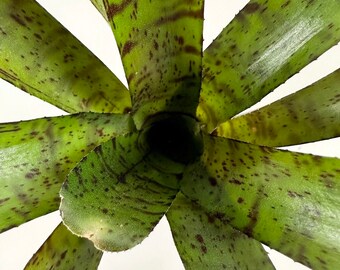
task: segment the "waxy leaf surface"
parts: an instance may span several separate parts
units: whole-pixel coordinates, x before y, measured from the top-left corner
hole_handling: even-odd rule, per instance
[[[91,241],[87,239],[81,238],[74,235],[61,223],[53,232],[50,236],[30,260],[24,270],[60,269],[85,270],[90,270],[97,269],[102,256],[102,252],[96,249]]]
[[[108,18],[111,24],[120,52],[132,96],[133,110],[136,126],[139,128],[147,117],[158,112],[179,112],[195,116],[201,81],[202,36],[203,20],[203,0],[170,0],[166,1],[144,0],[109,0],[105,2]]]
[[[0,77],[27,92],[68,112],[79,112],[86,111],[112,113],[122,113],[130,109],[131,105],[129,93],[124,86],[110,70],[34,0],[2,0],[0,4]]]
[[[194,270],[199,269],[274,269],[272,264],[262,246],[259,242],[234,229],[227,223],[220,220],[218,216],[210,213],[200,206],[186,198],[182,193],[179,193],[176,198],[171,207],[167,213],[167,218],[170,224],[173,237],[178,250],[186,269],[190,269]]]
[[[322,140],[340,136],[340,69],[329,75],[329,76],[302,90],[286,97],[280,100],[253,112],[232,119],[220,125],[216,130],[216,135],[247,142],[258,145],[273,146],[282,146],[293,145]]]
[[[203,61],[203,75],[202,88],[198,116],[202,122],[206,123],[208,131],[213,130],[216,126],[259,101],[267,94],[289,78],[332,46],[337,44],[340,39],[340,1],[336,0],[325,1],[321,0],[308,1],[300,0],[295,1],[285,0],[252,0],[244,8],[204,52]]]
[[[79,162],[84,155],[101,143],[108,140],[117,134],[123,134],[128,132],[132,129],[131,118],[127,115],[118,115],[87,113],[82,113],[74,115],[40,119],[22,122],[0,124],[0,232],[4,231],[47,213],[57,210],[60,202],[59,193],[60,188],[70,170]]]
[[[340,176],[340,159],[323,157],[285,151],[276,150],[272,148],[257,146],[226,139],[206,135],[204,143],[205,151],[200,161],[188,168],[183,179],[182,192],[189,198],[202,205],[206,210],[216,214],[223,220],[239,230],[292,258],[314,269],[336,269],[340,268]]]
[[[119,251],[128,249],[140,243],[150,233],[167,210],[179,189],[178,178],[177,174],[162,173],[145,161],[149,150],[138,147],[139,133],[135,132],[125,136],[120,136],[97,147],[91,152],[72,170],[64,184],[60,193],[62,198],[60,209],[63,220],[67,227],[75,234],[90,239],[98,249],[109,251]]]

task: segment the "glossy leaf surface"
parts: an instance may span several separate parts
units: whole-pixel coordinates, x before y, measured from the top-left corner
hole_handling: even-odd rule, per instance
[[[58,269],[89,270],[97,269],[103,253],[94,247],[92,242],[86,239],[75,236],[61,223],[53,232],[50,236],[30,260],[24,270]]]
[[[200,161],[193,165],[185,172],[182,189],[184,194],[237,229],[292,258],[314,269],[338,269],[340,265],[339,257],[340,253],[340,159],[322,157],[273,149],[273,148],[257,146],[217,137],[205,136],[205,151]]]
[[[62,184],[70,170],[80,161],[82,157],[96,146],[118,134],[128,133],[133,128],[130,116],[90,113],[82,113],[74,115],[3,124],[0,125],[0,231],[4,231],[37,217],[58,209],[60,201],[59,192]]]
[[[167,210],[179,189],[178,178],[176,174],[162,173],[145,161],[148,152],[138,146],[139,133],[133,133],[128,135],[118,137],[99,146],[82,160],[72,171],[65,182],[60,193],[62,198],[60,209],[63,220],[67,227],[77,235],[90,239],[98,249],[109,251],[119,251],[128,249],[140,243],[152,230]]]
[[[269,269],[274,269],[272,264],[262,246],[259,242],[234,229],[227,223],[219,219],[218,215],[211,214],[198,205],[179,193],[168,212],[167,216],[177,248],[186,269]]]
[[[113,30],[120,52],[132,96],[133,110],[137,127],[141,127],[146,117],[159,112],[179,112],[195,116],[201,81],[202,33],[203,23],[203,0],[170,0],[166,1],[134,0],[110,0],[105,2],[107,14]]]
[[[340,2],[336,0],[325,1],[321,0],[307,1],[299,0],[295,1],[283,0],[272,1],[262,0],[252,0],[244,8],[205,51],[203,59],[203,76],[201,97],[198,112],[198,116],[202,122],[206,123],[208,131],[213,130],[216,126],[259,101],[268,93],[274,89],[309,63],[314,60],[332,46],[337,44],[340,39]]]
[[[80,112],[85,111],[119,113],[130,110],[131,103],[129,93],[122,83],[115,76],[110,70],[34,0],[3,0],[0,4],[0,78],[4,79],[23,90],[44,100],[68,112]]]
[[[251,113],[234,118],[222,124],[217,128],[216,132],[218,136],[226,137],[259,145],[272,146],[282,146],[293,145],[322,140],[340,136],[340,69],[329,75],[329,76],[302,90],[271,104]]]

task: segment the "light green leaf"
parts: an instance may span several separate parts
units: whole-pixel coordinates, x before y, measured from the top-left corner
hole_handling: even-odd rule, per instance
[[[106,12],[105,5],[103,0],[91,0],[92,3],[101,14],[104,18],[107,22],[108,20],[108,18]]]
[[[168,173],[162,173],[147,162],[148,149],[139,146],[139,133],[132,133],[125,136],[120,136],[97,147],[88,155],[72,170],[64,184],[60,193],[62,199],[60,209],[63,220],[67,227],[75,234],[90,239],[98,249],[109,251],[119,251],[128,249],[140,243],[152,230],[167,210],[179,189],[179,175]]]
[[[205,151],[200,161],[188,168],[184,175],[182,191],[186,196],[200,204],[210,212],[214,213],[237,229],[290,257],[314,269],[340,269],[340,159],[323,157],[277,150],[267,147],[257,146],[226,139],[205,135],[204,140]]]
[[[62,269],[85,270],[90,270],[97,269],[98,266],[103,253],[94,247],[92,242],[86,239],[75,236],[61,223],[54,231],[26,265],[25,270],[46,269]]]
[[[259,101],[267,94],[315,59],[332,46],[340,42],[340,0],[315,0],[311,1],[297,0],[293,1],[285,0],[252,0],[244,8],[205,51],[203,59],[203,78],[200,104],[197,112],[199,119],[207,125],[207,130],[212,131],[216,126]]]
[[[133,127],[131,118],[127,115],[118,115],[87,113],[80,114],[5,124],[0,124],[0,232],[4,231],[52,211],[57,210],[60,202],[59,193],[61,186],[70,170],[78,163],[85,154],[101,143],[108,140],[117,134],[123,134],[129,132]]]
[[[167,216],[177,248],[186,269],[260,269],[274,269],[272,264],[262,246],[259,242],[234,229],[227,223],[219,219],[218,215],[211,214],[195,203],[189,200],[179,192],[168,213],[167,211]]]
[[[130,0],[126,1],[118,0],[110,0],[105,2],[108,17],[112,27],[120,52],[132,96],[134,118],[138,129],[147,117],[158,112],[179,112],[195,116],[201,81],[202,34],[203,22],[203,0],[184,1],[180,0],[157,1],[143,0]]]
[[[340,136],[340,69],[327,77],[300,91],[251,113],[234,118],[220,125],[216,130],[216,135],[260,145],[271,146],[283,146],[299,144],[337,137]]]
[[[120,113],[130,110],[131,104],[129,92],[110,70],[34,0],[2,0],[0,4],[0,77],[25,91],[42,99],[68,112],[80,112],[84,111]]]
[[[90,270],[97,269],[102,256],[102,252],[96,249],[93,245],[93,243],[86,239],[75,236],[62,224],[60,224],[30,260],[24,270],[40,270],[44,269],[57,270],[57,269]]]

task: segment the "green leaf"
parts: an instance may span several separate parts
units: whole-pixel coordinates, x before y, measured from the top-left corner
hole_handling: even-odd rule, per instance
[[[105,2],[108,17],[112,27],[120,52],[132,96],[133,110],[136,127],[140,127],[148,116],[161,112],[178,112],[195,116],[201,81],[202,36],[203,20],[203,0],[184,1],[176,0],[161,1],[139,0],[110,0]]]
[[[340,119],[339,115],[340,111],[340,68],[338,70],[312,85],[300,91],[251,113],[234,118],[220,125],[216,130],[216,135],[260,145],[271,146],[283,146],[299,144],[337,137],[340,136]]]
[[[131,104],[129,93],[125,87],[111,71],[57,21],[33,0],[2,0],[0,6],[0,77],[25,91],[46,101],[68,112],[80,112],[84,111],[120,113],[130,110]]]
[[[101,14],[104,18],[107,22],[108,20],[108,18],[106,12],[105,5],[103,0],[91,0],[92,3]]]
[[[204,140],[205,151],[200,161],[188,168],[184,175],[182,188],[182,192],[191,199],[200,204],[209,211],[218,215],[221,219],[249,236],[314,269],[340,269],[340,164],[340,159],[323,157],[277,150],[267,147],[257,146],[226,139],[205,135]]]
[[[152,230],[167,210],[179,189],[179,177],[175,174],[163,173],[153,167],[147,160],[148,150],[139,145],[139,133],[135,132],[125,136],[120,136],[97,147],[88,155],[72,170],[64,184],[60,193],[62,199],[60,209],[63,220],[67,227],[75,234],[90,239],[98,249],[109,251],[119,251],[128,249],[140,243]]]
[[[102,252],[96,249],[93,245],[93,243],[86,239],[75,236],[61,223],[53,232],[50,236],[30,260],[24,270],[59,269],[88,270],[97,269],[102,256]]]
[[[177,248],[186,269],[275,269],[272,264],[262,246],[259,242],[234,229],[227,223],[220,220],[218,216],[208,212],[198,205],[179,193],[168,212],[167,216]]]
[[[302,0],[291,1],[287,0],[251,0],[235,18],[220,34],[214,42],[205,50],[203,60],[203,77],[200,104],[197,112],[199,119],[207,125],[208,131],[212,131],[216,126],[259,101],[267,94],[315,59],[332,46],[338,43],[340,39],[340,2],[336,0],[325,1],[321,0],[306,1]]]
[[[30,220],[58,209],[60,201],[59,192],[61,186],[70,170],[78,163],[85,154],[101,143],[108,140],[117,134],[122,134],[128,132],[133,128],[130,117],[126,115],[118,115],[87,113],[80,114],[5,124],[0,124],[0,232],[4,231]]]

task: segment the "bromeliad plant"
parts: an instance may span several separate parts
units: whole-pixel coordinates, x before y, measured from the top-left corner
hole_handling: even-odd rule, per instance
[[[340,269],[340,159],[279,150],[275,147],[307,143],[340,136],[340,70],[302,90],[254,112],[237,117],[233,116],[255,103],[340,40],[340,2],[336,0],[291,1],[287,0],[251,0],[202,54],[203,0],[96,0],[92,1],[112,27],[120,51],[130,91],[88,50],[33,0],[2,0],[0,4],[0,76],[21,89],[65,110],[71,115],[0,125],[0,228],[2,232],[59,208],[63,221],[28,263],[25,269],[96,269],[103,251],[122,251],[137,245],[151,232],[164,214],[168,220],[179,253],[186,269],[274,269],[261,242],[314,269]]]

